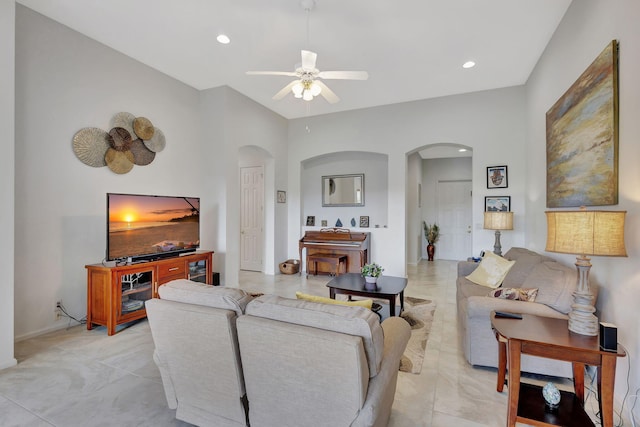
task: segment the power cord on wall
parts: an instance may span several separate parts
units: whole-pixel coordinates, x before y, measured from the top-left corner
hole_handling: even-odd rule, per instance
[[[68,313],[66,309],[62,303],[58,303],[57,306],[61,313],[61,316],[65,317],[69,319],[68,327],[72,326],[70,321],[74,321],[80,324],[86,324],[86,315],[83,319],[78,319]]]
[[[622,344],[618,343],[619,346],[626,352],[627,370],[626,380],[627,388],[623,399],[621,408],[619,412],[614,409],[614,413],[618,418],[618,422],[614,423],[615,427],[620,427],[624,426],[624,421],[623,414],[625,403],[627,398],[634,397],[634,402],[629,411],[630,419],[633,427],[636,427],[635,420],[633,412],[637,399],[638,392],[640,392],[640,387],[636,390],[634,395],[629,395],[630,387],[630,359],[631,357],[628,351]],[[586,385],[587,393],[585,397],[585,402],[587,402],[590,395],[593,395],[595,401],[599,400],[599,396],[597,394],[597,388],[595,385],[597,374],[595,369],[590,372],[587,369],[588,384]],[[595,409],[593,405],[594,401],[592,401],[591,406],[592,412],[596,415],[597,419],[596,424],[601,426],[600,417],[600,411]]]

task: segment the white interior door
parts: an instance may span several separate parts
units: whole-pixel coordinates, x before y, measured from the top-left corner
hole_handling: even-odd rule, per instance
[[[262,271],[263,267],[263,256],[264,192],[264,175],[262,166],[255,167],[244,167],[240,168],[241,176],[241,216],[240,220],[241,224],[240,236],[241,244],[241,253],[240,268],[243,270]]]
[[[471,233],[472,229],[472,181],[443,181],[437,183],[437,194],[438,224],[440,228],[440,238],[436,246],[435,259],[463,260],[472,255]]]

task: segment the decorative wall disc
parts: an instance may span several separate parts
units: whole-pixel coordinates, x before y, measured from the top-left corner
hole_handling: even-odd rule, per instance
[[[133,137],[134,133],[133,126],[133,122],[135,119],[135,115],[127,112],[122,112],[115,114],[111,121],[111,126],[112,128],[116,127],[120,127],[126,129]]]
[[[145,166],[153,162],[157,152],[164,150],[166,143],[165,136],[161,130],[154,127],[151,121],[144,117],[139,117],[127,112],[119,112],[112,117],[111,122],[112,127],[109,132],[93,127],[82,128],[73,136],[73,150],[78,159],[88,166],[95,167],[108,166],[110,170],[118,174],[125,174],[132,170],[134,165]]]
[[[106,166],[105,157],[106,152],[109,147],[109,143],[107,139],[108,135],[104,130],[93,127],[80,129],[73,137],[73,151],[80,160],[87,165],[94,167],[101,167]]]
[[[162,131],[158,128],[154,128],[154,134],[150,140],[145,140],[144,143],[146,147],[150,150],[154,152],[161,152],[165,148],[166,142],[165,137]]]
[[[154,134],[154,127],[150,120],[144,117],[136,117],[133,123],[134,132],[139,138],[144,140],[148,140],[152,138]]]
[[[126,174],[133,168],[134,164],[134,157],[132,151],[118,151],[110,147],[105,154],[105,161],[110,170],[118,174]]]
[[[132,140],[131,134],[125,129],[120,127],[113,127],[109,132],[107,139],[111,148],[120,151],[125,151],[129,150],[131,146]]]
[[[154,160],[156,153],[148,149],[145,145],[141,139],[137,139],[132,142],[130,151],[133,153],[134,159],[134,164],[141,166],[145,166],[149,164]]]

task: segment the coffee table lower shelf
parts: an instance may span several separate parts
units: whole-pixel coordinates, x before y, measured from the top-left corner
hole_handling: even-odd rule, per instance
[[[542,387],[530,384],[521,383],[518,404],[517,421],[535,426],[547,426],[590,427],[595,426],[591,419],[584,410],[583,406],[574,393],[560,390],[561,400],[558,407],[552,411],[547,408],[542,393]]]

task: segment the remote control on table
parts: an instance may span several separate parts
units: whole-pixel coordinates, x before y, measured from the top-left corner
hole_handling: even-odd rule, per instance
[[[509,312],[495,311],[495,317],[498,318],[505,318],[518,319],[522,319],[522,314],[514,313]]]

